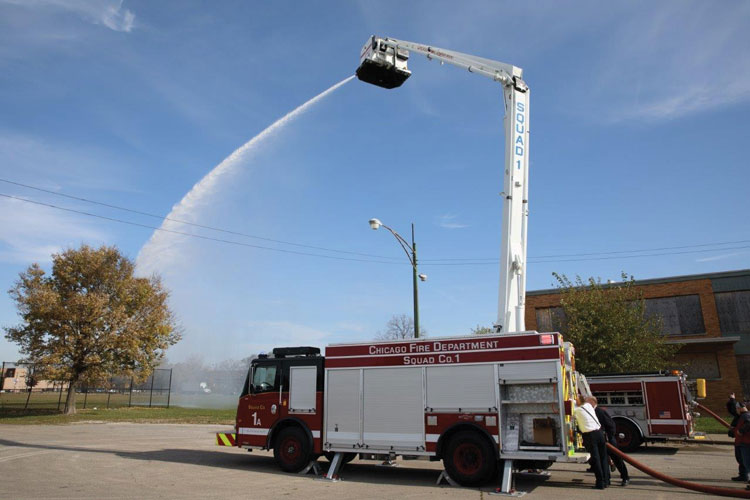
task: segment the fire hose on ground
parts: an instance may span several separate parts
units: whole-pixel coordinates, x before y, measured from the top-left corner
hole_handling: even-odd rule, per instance
[[[611,444],[607,443],[608,452],[615,454],[634,467],[655,478],[678,487],[715,495],[750,499],[750,490],[746,490],[709,486],[677,479],[659,472],[635,460],[631,457],[627,455]]]

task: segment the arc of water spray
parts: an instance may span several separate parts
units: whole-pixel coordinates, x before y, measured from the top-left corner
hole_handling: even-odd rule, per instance
[[[317,103],[340,87],[352,80],[355,76],[350,76],[334,85],[296,108],[279,119],[237,149],[217,165],[197,183],[188,192],[172,209],[166,219],[176,219],[191,222],[195,221],[196,207],[206,203],[208,199],[216,190],[220,180],[232,172],[255,152],[264,142]],[[161,269],[163,262],[174,262],[174,241],[185,237],[164,231],[156,230],[141,249],[136,260],[137,267],[140,273],[147,274]],[[165,219],[159,228],[171,228],[178,227],[179,223]]]

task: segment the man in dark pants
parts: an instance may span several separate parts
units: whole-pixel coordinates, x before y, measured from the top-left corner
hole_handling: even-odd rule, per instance
[[[748,472],[743,463],[740,447],[735,444],[735,458],[738,464],[738,476],[730,478],[734,481],[748,482],[749,478]],[[726,405],[728,412],[732,415],[733,419],[731,423],[731,429],[734,430],[740,417],[738,410],[741,404],[735,400],[735,393],[731,393],[728,401]]]
[[[616,437],[616,424],[608,412],[597,404],[595,407],[595,413],[605,433],[605,438],[607,442],[616,447],[617,446]],[[627,468],[623,460],[615,453],[609,454],[621,476],[621,486],[627,486],[629,483],[629,476]],[[605,466],[604,472],[607,484],[609,484],[611,475],[609,468]]]
[[[603,489],[607,487],[606,479],[604,475],[604,471],[608,466],[608,457],[604,437],[600,423],[596,416],[595,410],[596,400],[592,397],[585,398],[578,396],[578,405],[573,413],[579,430],[582,434],[584,447],[591,456],[591,463],[596,479],[595,489]]]

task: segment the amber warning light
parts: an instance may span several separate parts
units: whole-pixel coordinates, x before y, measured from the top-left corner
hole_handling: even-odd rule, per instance
[[[541,345],[551,345],[555,344],[555,336],[552,334],[543,334],[539,336]]]

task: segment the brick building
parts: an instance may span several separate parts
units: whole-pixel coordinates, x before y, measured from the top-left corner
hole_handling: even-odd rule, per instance
[[[29,387],[27,383],[30,370],[30,366],[25,364],[20,364],[9,362],[3,362],[0,371],[0,391],[10,392],[27,391]],[[67,383],[54,382],[49,380],[36,380],[33,391],[45,391],[60,390],[61,386],[67,388]]]
[[[675,358],[675,368],[683,368],[691,379],[706,378],[708,396],[704,404],[720,414],[727,413],[724,405],[730,392],[750,397],[750,270],[737,271],[641,280],[634,282],[642,292],[646,301],[646,312],[662,317],[665,333],[671,343],[683,344]],[[526,292],[526,329],[543,332],[564,330],[564,314],[560,305],[560,291],[555,289]]]

